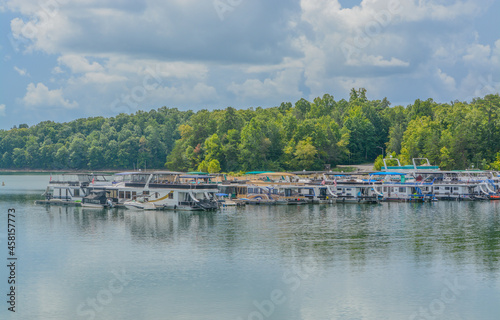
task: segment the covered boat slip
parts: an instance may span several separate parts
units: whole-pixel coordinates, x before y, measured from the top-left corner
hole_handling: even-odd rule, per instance
[[[367,181],[362,181],[350,180],[348,181],[339,181],[335,183],[334,191],[336,196],[336,202],[345,203],[358,203],[375,204],[380,202],[380,198],[374,187],[374,184]]]
[[[61,200],[71,202],[80,202],[85,196],[89,195],[89,187],[98,186],[103,186],[111,184],[112,178],[112,174],[77,173],[65,174],[51,175],[50,174],[49,183],[44,194],[46,201],[57,200]]]
[[[309,184],[310,180],[301,181],[297,175],[291,173],[281,172],[252,172],[245,176],[245,180],[232,179],[224,181],[218,186],[221,193],[228,194],[230,198],[244,201],[248,204],[263,205],[278,205],[282,204],[287,205],[294,205],[310,203],[330,203],[334,202],[335,195],[329,191],[330,186],[324,186]]]
[[[83,198],[81,203],[82,207],[98,208],[99,209],[106,208],[110,208],[114,207],[114,203],[110,197],[110,193],[108,191],[102,190],[104,191],[94,191],[90,192],[90,194],[84,197]]]
[[[307,197],[299,193],[299,187],[295,186],[285,186],[276,184],[270,185],[261,185],[251,184],[246,186],[246,194],[240,194],[238,199],[245,201],[246,204],[263,205],[279,205],[304,204],[308,203]]]
[[[98,173],[61,173],[63,174],[50,175],[49,185],[59,185],[57,184],[66,185],[83,185],[83,186],[91,184],[109,184],[113,179],[114,175],[110,174]]]
[[[435,200],[432,191],[432,183],[426,183],[422,181],[418,182],[412,177],[408,178],[406,173],[396,172],[378,172],[370,174],[370,181],[376,182],[380,183],[376,188],[377,193],[382,197],[382,201],[401,202],[422,202]]]
[[[454,170],[450,171],[427,172],[425,171],[415,174],[415,179],[419,181],[428,182],[432,185],[431,189],[433,193],[438,200],[496,200],[500,199],[498,195],[499,186],[498,177],[495,173],[491,172],[475,170]]]

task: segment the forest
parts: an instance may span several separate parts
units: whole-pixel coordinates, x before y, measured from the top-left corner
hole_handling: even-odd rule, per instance
[[[365,88],[351,89],[349,101],[342,99],[337,101],[328,93],[311,101],[301,99],[294,103],[284,102],[277,107],[240,109],[230,107],[215,110],[185,111],[164,107],[149,111],[138,111],[134,114],[120,114],[111,118],[97,117],[84,118],[65,123],[45,121],[32,126],[21,124],[9,130],[0,130],[0,169],[88,170],[129,170],[138,168],[212,172],[236,172],[258,170],[286,171],[307,170],[323,170],[328,166],[375,162],[375,167],[379,170],[383,156],[391,155],[401,160],[402,164],[410,164],[412,158],[426,158],[443,169],[464,169],[468,168],[500,170],[500,94],[489,95],[466,102],[437,103],[432,99],[418,100],[408,106],[394,106],[387,100],[367,100]]]

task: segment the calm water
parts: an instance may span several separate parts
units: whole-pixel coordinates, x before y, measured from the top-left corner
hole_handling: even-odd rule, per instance
[[[118,209],[108,211],[91,209],[37,206],[32,202],[40,198],[49,176],[0,176],[6,185],[0,188],[0,287],[2,298],[0,319],[201,319],[205,320],[268,319],[298,320],[337,319],[498,319],[500,314],[500,202],[411,204],[286,206],[233,208],[214,213],[147,212]],[[6,224],[8,208],[16,208],[16,264],[16,314],[7,311],[7,247]]]

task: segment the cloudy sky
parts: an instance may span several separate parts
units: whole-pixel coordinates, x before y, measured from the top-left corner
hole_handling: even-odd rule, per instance
[[[67,121],[82,117],[115,115],[119,113],[154,109],[164,106],[188,110],[223,108],[230,106],[238,108],[275,106],[284,101],[294,102],[303,97],[309,100],[329,92],[337,100],[348,97],[351,88],[366,87],[369,100],[387,97],[394,105],[411,103],[416,99],[432,98],[439,102],[466,100],[500,91],[500,0],[273,0],[0,0],[0,52],[1,58],[0,129],[7,129],[20,123],[32,125],[44,120]]]

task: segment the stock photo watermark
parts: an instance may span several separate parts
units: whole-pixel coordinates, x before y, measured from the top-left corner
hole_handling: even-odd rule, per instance
[[[373,38],[382,33],[382,31],[392,23],[397,15],[401,13],[403,9],[400,0],[390,0],[387,5],[386,9],[382,9],[373,15],[373,19],[367,22],[361,30],[357,30],[356,34],[352,39],[343,41],[341,44],[341,49],[347,61],[350,61],[360,55],[365,48],[372,42]]]
[[[115,112],[119,112],[130,113],[137,108],[139,104],[143,102],[147,96],[149,92],[156,90],[162,83],[162,79],[160,75],[161,74],[159,65],[156,65],[155,70],[148,68],[146,70],[146,74],[143,78],[141,85],[134,86],[127,94],[123,94],[120,98],[115,99],[110,105],[111,109]]]
[[[478,78],[478,85],[475,91],[475,95],[478,96],[485,96],[489,94],[494,94],[499,93],[500,89],[500,82],[496,81],[494,81],[493,76],[494,75],[490,74],[489,75],[485,77],[481,76]]]
[[[16,284],[17,276],[16,271],[17,267],[17,263],[16,236],[16,210],[12,208],[7,210],[7,246],[8,254],[7,261],[8,276],[7,281],[8,285],[7,301],[8,307],[8,311],[12,312],[16,312],[16,291],[17,293]]]
[[[251,312],[244,318],[240,316],[235,319],[238,320],[263,320],[271,317],[279,306],[286,302],[288,298],[285,292],[280,289],[273,289],[269,295],[269,299],[265,299],[260,301],[254,300],[252,303],[255,310]],[[299,289],[303,281],[309,278],[310,275],[314,273],[316,269],[312,263],[307,265],[307,263],[299,266],[295,266],[290,270],[285,271],[281,279],[284,285],[288,287],[292,293]]]
[[[443,314],[448,306],[456,302],[457,299],[467,287],[462,285],[458,283],[458,278],[456,278],[452,281],[448,280],[450,279],[445,279],[444,282],[445,287],[441,291],[439,297],[434,299],[425,307],[422,306],[418,308],[418,310],[408,317],[409,320],[432,320],[437,319],[437,317]]]
[[[243,0],[214,0],[213,5],[218,16],[221,21],[224,21],[225,17],[226,14],[232,12],[239,6],[243,3]]]
[[[254,300],[252,303],[255,309],[244,318],[240,316],[235,319],[238,320],[263,320],[271,317],[278,308],[281,305],[287,301],[289,297],[286,295],[285,291],[291,292],[292,293],[297,291],[301,287],[302,283],[312,275],[317,273],[317,264],[311,259],[295,265],[290,269],[286,270],[283,274],[281,278],[283,285],[287,290],[283,291],[282,289],[277,288],[271,291],[269,295],[269,299],[265,299],[260,301]],[[297,228],[293,228],[292,233],[296,235],[302,234],[307,231],[307,227],[301,226]]]
[[[59,14],[61,6],[68,0],[49,0],[38,3],[38,9],[34,15],[25,23],[23,22],[22,28],[15,33],[10,32],[7,36],[11,45],[15,52],[21,51],[21,46],[28,47],[40,32],[40,27],[48,24]]]
[[[121,273],[111,272],[114,276],[108,283],[106,287],[100,290],[96,293],[95,297],[88,298],[78,306],[76,310],[79,317],[84,317],[89,320],[96,319],[97,314],[103,310],[108,305],[112,303],[114,296],[122,292],[132,279],[126,272],[123,268]]]

